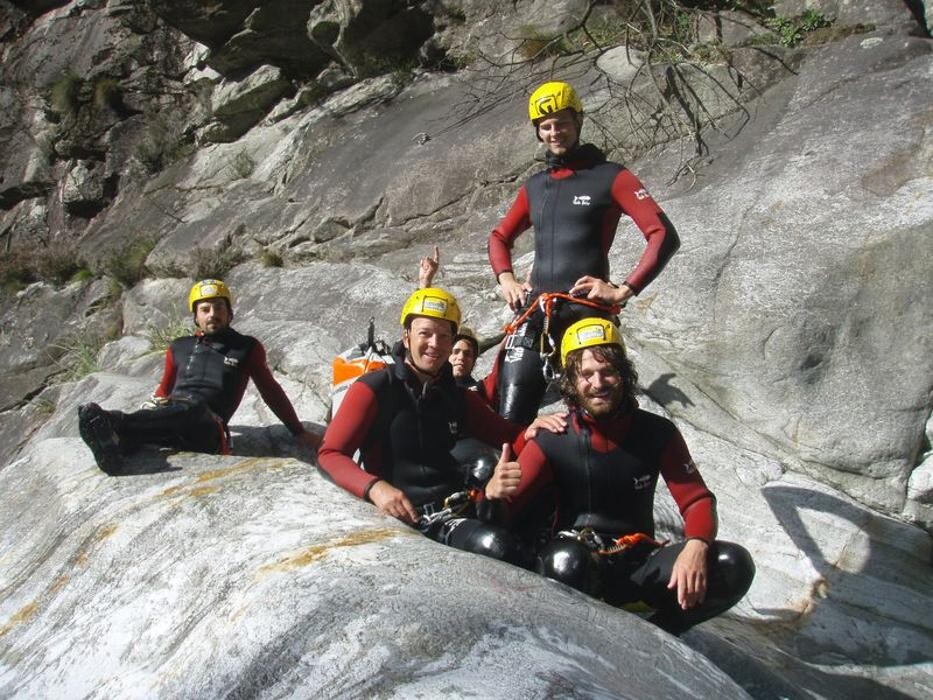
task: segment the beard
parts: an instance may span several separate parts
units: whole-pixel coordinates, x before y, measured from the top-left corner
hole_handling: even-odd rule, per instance
[[[624,397],[624,386],[620,383],[619,385],[610,389],[600,392],[588,392],[579,396],[579,405],[590,415],[594,418],[599,418],[608,416],[616,412],[621,404]]]

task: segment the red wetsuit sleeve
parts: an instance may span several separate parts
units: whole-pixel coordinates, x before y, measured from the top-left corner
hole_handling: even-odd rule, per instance
[[[509,507],[509,514],[519,514],[530,503],[534,501],[536,496],[552,481],[553,477],[549,462],[536,441],[532,439],[526,443],[517,459],[521,468],[521,475],[517,491],[512,497]]]
[[[295,435],[300,434],[304,428],[284,390],[272,374],[267,362],[265,349],[262,344],[257,341],[249,357],[247,367],[247,376],[252,379],[265,403],[288,429]],[[245,391],[245,381],[242,389]]]
[[[465,430],[468,435],[476,438],[492,446],[501,448],[502,444],[508,443],[512,446],[513,455],[519,453],[525,445],[524,436],[524,429],[520,426],[505,419],[494,412],[479,393],[474,391],[463,391],[466,402],[466,423]]]
[[[711,543],[715,539],[718,528],[716,508],[714,495],[708,490],[691,457],[681,434],[677,431],[661,455],[661,473],[684,519],[684,533],[686,538],[699,538]]]
[[[171,347],[169,347],[166,352],[162,378],[154,393],[155,397],[165,398],[169,397],[174,387],[177,372]]]
[[[663,269],[680,245],[679,237],[673,225],[642,184],[629,170],[623,169],[613,182],[612,191],[613,199],[632,220],[643,234],[647,242],[646,247],[635,269],[626,277],[625,282],[637,293],[646,287]]]
[[[358,381],[352,384],[332,421],[325,432],[318,454],[318,463],[330,476],[336,484],[358,497],[363,498],[372,484],[380,479],[379,475],[364,471],[360,465],[353,460],[353,455],[360,449],[378,414],[378,407],[375,394],[370,387],[362,382]]]
[[[512,272],[511,250],[517,237],[531,226],[526,188],[522,186],[514,202],[506,215],[493,230],[488,240],[488,254],[491,265],[497,280],[499,275],[503,272]]]

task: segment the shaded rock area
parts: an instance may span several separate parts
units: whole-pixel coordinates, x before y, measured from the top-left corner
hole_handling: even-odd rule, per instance
[[[615,7],[577,2],[395,2],[16,2],[0,0],[0,486],[0,696],[320,694],[329,688],[349,697],[480,694],[485,697],[928,697],[933,695],[931,596],[933,349],[929,338],[933,217],[931,43],[923,3],[779,2],[769,17],[722,11],[695,17],[700,44],[677,74],[645,52],[615,43],[590,62],[511,63],[554,39],[570,42],[588,7],[601,30],[613,26]],[[233,420],[234,458],[143,451],[132,460],[134,475],[112,480],[97,472],[77,434],[75,407],[87,399],[128,410],[148,398],[159,377],[165,340],[190,328],[183,302],[193,277],[223,275],[234,291],[237,328],[264,341],[271,366],[309,427],[324,429],[333,355],[362,340],[371,317],[381,338],[396,339],[399,306],[416,283],[416,261],[436,243],[443,249],[439,284],[453,291],[486,348],[509,319],[488,268],[486,238],[542,155],[525,118],[528,87],[552,76],[575,82],[588,109],[583,134],[632,167],[677,226],[683,245],[668,267],[622,314],[623,332],[639,371],[643,405],[676,420],[719,503],[722,536],[748,546],[759,568],[755,584],[737,608],[675,641],[643,622],[521,571],[435,546],[329,485],[251,389]],[[613,280],[620,281],[642,253],[643,238],[624,216],[610,254]],[[777,20],[798,24],[808,10],[827,22],[795,43],[779,41]],[[656,510],[664,533],[677,537],[679,516],[666,495]],[[513,250],[517,271],[533,264],[530,232]],[[644,147],[645,122],[655,124],[655,145]]]

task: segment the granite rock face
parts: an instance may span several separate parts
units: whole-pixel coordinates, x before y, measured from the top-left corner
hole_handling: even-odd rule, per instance
[[[523,570],[447,549],[376,513],[319,477],[312,465],[292,458],[218,458],[144,454],[135,459],[138,474],[104,481],[74,438],[44,440],[0,472],[6,495],[3,506],[4,594],[0,609],[0,695],[165,697],[269,694],[294,697],[398,697],[425,696],[552,697],[570,692],[589,697],[748,697],[740,688],[702,656],[633,616],[627,616]],[[59,504],[52,512],[32,507],[36,499]]]
[[[789,18],[814,7],[836,24],[796,49],[764,43],[762,25],[735,14],[714,16],[709,35],[730,47],[732,62],[685,69],[695,91],[681,106],[684,119],[704,100],[723,130],[702,133],[702,156],[683,163],[695,142],[678,138],[629,163],[678,227],[684,245],[664,273],[623,312],[624,333],[639,370],[646,406],[675,418],[719,501],[722,536],[748,546],[759,568],[753,590],[733,612],[684,636],[687,648],[633,619],[512,569],[438,548],[329,487],[252,390],[233,420],[235,459],[140,453],[132,477],[108,480],[95,471],[75,429],[75,406],[86,399],[126,410],[147,399],[159,378],[162,334],[188,332],[185,294],[193,276],[222,275],[235,291],[236,328],[263,340],[273,369],[309,426],[320,431],[328,407],[331,357],[363,339],[370,317],[385,340],[397,338],[399,306],[415,284],[416,261],[437,242],[443,248],[439,284],[452,290],[487,346],[510,318],[498,299],[486,257],[486,237],[540,157],[525,117],[525,95],[536,74],[424,71],[475,51],[512,57],[528,36],[557,34],[577,22],[587,3],[496,3],[447,3],[424,24],[425,7],[398,3],[116,2],[0,2],[0,236],[5,252],[42,251],[51,265],[69,257],[93,275],[35,283],[2,297],[0,341],[0,480],[6,497],[0,505],[0,695],[181,694],[269,693],[300,694],[295,677],[338,684],[312,657],[358,661],[380,679],[342,687],[350,694],[437,694],[465,683],[456,668],[492,667],[490,695],[631,696],[680,684],[711,695],[742,696],[700,653],[754,697],[924,697],[933,694],[930,639],[931,417],[930,276],[933,185],[929,97],[932,46],[914,3],[778,2],[774,12]],[[588,108],[584,134],[624,161],[633,131],[605,81],[587,67],[565,66]],[[596,64],[621,84],[650,85],[645,56],[617,46]],[[622,280],[644,248],[640,234],[624,217],[610,255],[613,280]],[[446,581],[457,592],[456,612],[407,623],[420,598],[443,611],[427,580]],[[380,27],[396,58],[422,69],[381,71],[368,42]],[[613,667],[619,646],[656,649],[650,671]],[[530,681],[513,674],[512,644],[536,663]],[[660,502],[658,521],[676,537],[680,518],[670,501]],[[520,272],[533,262],[530,233],[513,250]],[[116,660],[134,685],[97,670]],[[81,380],[71,374],[80,354],[96,372]],[[465,639],[437,641],[438,629],[452,625]],[[142,249],[136,277],[119,268]],[[408,42],[398,27],[414,17]],[[245,672],[224,659],[248,658]]]

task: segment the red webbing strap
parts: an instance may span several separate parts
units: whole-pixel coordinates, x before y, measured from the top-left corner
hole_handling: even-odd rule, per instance
[[[639,532],[621,536],[613,540],[613,544],[604,549],[595,550],[598,555],[611,555],[620,553],[637,545],[644,543],[650,544],[656,547],[661,547],[667,544],[666,540],[660,541],[653,538],[644,533]]]
[[[525,322],[536,309],[540,306],[545,315],[545,325],[548,325],[556,301],[561,300],[590,307],[610,315],[616,315],[621,311],[621,307],[617,305],[609,306],[587,299],[560,292],[542,293],[525,311],[520,317],[504,327],[505,334],[513,334],[521,324]]]

